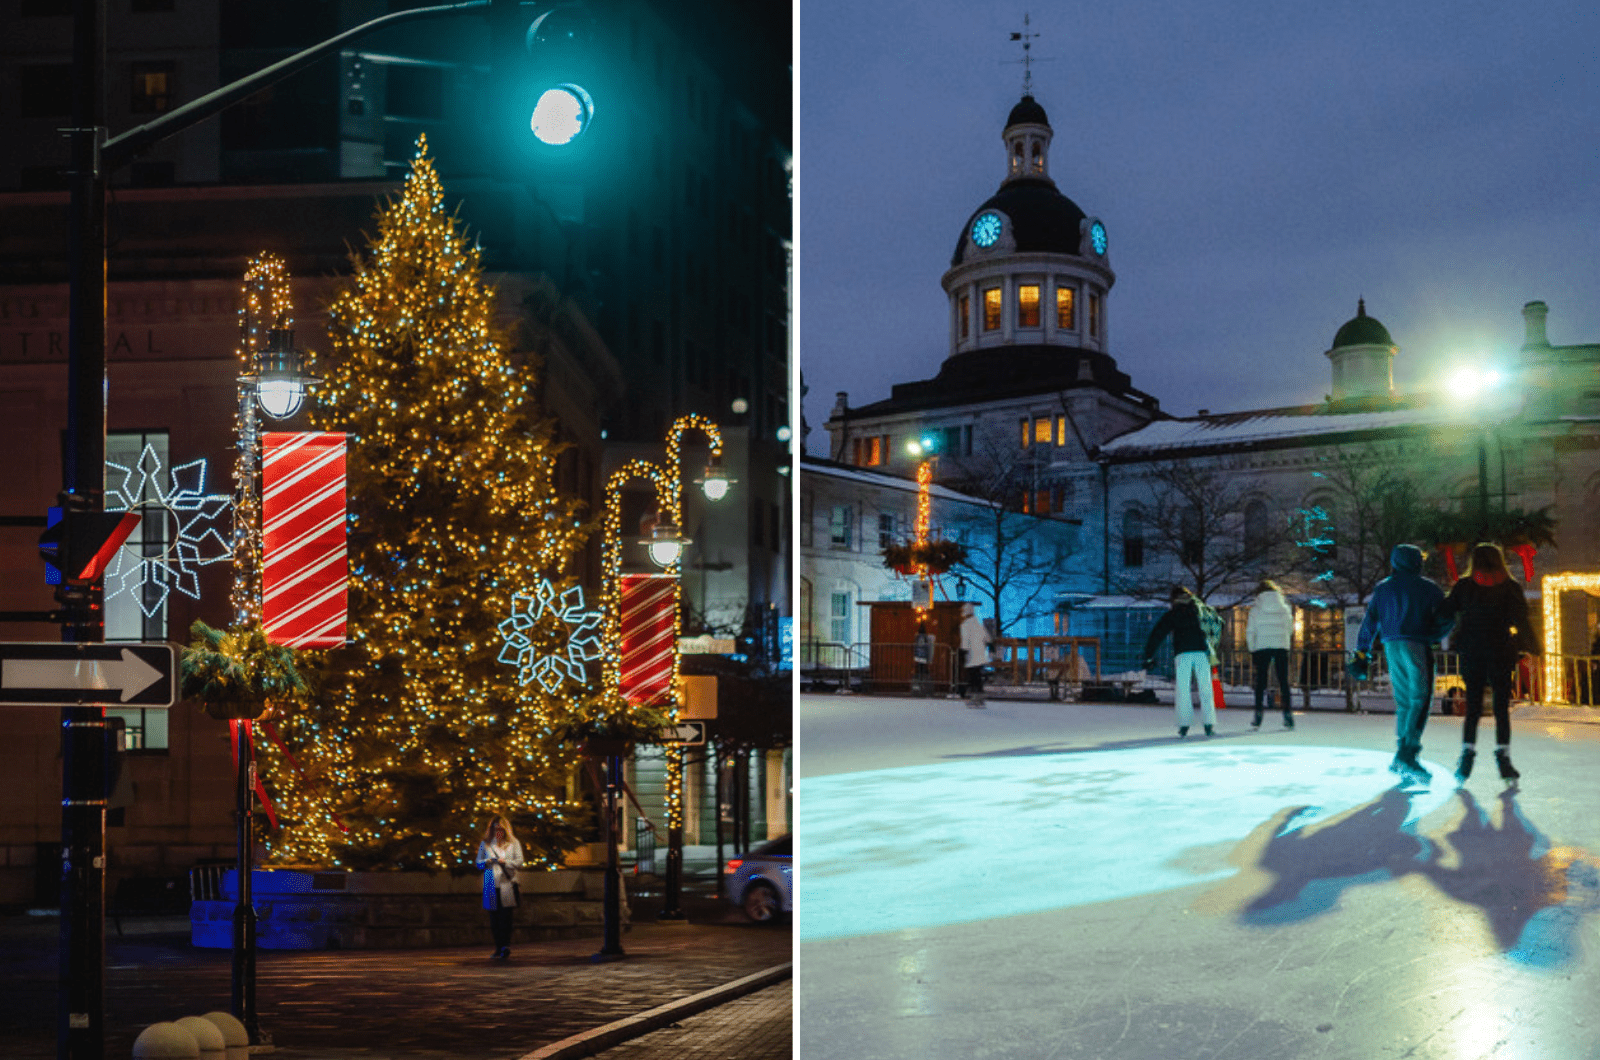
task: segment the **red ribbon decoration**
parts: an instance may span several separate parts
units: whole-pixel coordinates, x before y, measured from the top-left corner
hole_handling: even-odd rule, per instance
[[[1459,574],[1452,548],[1447,545],[1442,547],[1442,549],[1446,565],[1448,578],[1452,584],[1459,579]]]
[[[230,719],[229,724],[232,737],[230,743],[233,754],[233,765],[236,773],[240,766],[240,739],[250,740],[252,749],[254,745],[252,731],[252,721],[243,719]],[[268,817],[271,826],[276,829],[278,825],[275,807],[268,795],[258,769],[254,777],[254,791]]]
[[[1533,558],[1537,551],[1534,545],[1527,543],[1522,543],[1510,546],[1508,550],[1521,560],[1524,576],[1524,584],[1531,584],[1534,577]]]

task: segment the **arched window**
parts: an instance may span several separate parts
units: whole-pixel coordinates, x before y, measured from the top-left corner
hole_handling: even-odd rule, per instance
[[[1122,522],[1123,567],[1128,568],[1138,568],[1144,565],[1145,540],[1144,535],[1144,520],[1139,509],[1132,507],[1125,510]]]
[[[1032,144],[1032,165],[1035,172],[1043,172],[1044,164],[1042,142],[1035,140]]]

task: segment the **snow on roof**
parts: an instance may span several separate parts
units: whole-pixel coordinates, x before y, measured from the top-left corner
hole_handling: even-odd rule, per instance
[[[1448,406],[1436,405],[1383,411],[1332,413],[1317,405],[1307,410],[1272,410],[1255,413],[1237,413],[1188,419],[1159,420],[1114,439],[1100,448],[1104,455],[1135,454],[1152,451],[1242,445],[1346,433],[1449,424],[1457,420]]]
[[[818,474],[844,480],[853,481],[877,487],[915,493],[919,490],[917,483],[913,480],[882,472],[878,472],[812,457],[802,457],[801,466],[802,474]],[[935,484],[930,484],[930,496],[956,502],[987,506],[989,501]]]

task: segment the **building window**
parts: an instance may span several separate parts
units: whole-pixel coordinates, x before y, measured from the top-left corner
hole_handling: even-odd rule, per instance
[[[1066,432],[1067,426],[1065,414],[1061,414],[1056,417],[1055,431],[1055,446],[1062,447],[1066,445]]]
[[[1033,443],[1043,445],[1050,445],[1052,438],[1052,419],[1047,416],[1035,417],[1033,424]]]
[[[1031,441],[1030,422],[1028,418],[1024,417],[1019,420],[1020,434],[1020,446],[1025,449],[1029,447]]]
[[[161,641],[167,639],[167,607],[160,586],[153,580],[121,592],[107,592],[104,611],[104,638],[106,642],[130,642]],[[167,432],[109,432],[106,441],[106,457],[109,462],[138,471],[145,447],[150,446],[163,469],[170,468]],[[169,544],[167,519],[141,519],[123,546],[123,550],[113,564],[125,564],[137,561],[136,557],[158,557],[166,554]],[[141,502],[156,502],[156,479],[145,479]]]
[[[1040,328],[1040,287],[1036,284],[1019,285],[1017,307],[1017,327],[1022,328]]]
[[[1142,515],[1137,509],[1130,508],[1125,512],[1122,523],[1123,567],[1128,568],[1138,568],[1144,566],[1144,531]]]
[[[887,436],[869,436],[852,439],[854,463],[858,466],[877,466],[883,463],[887,444]]]
[[[1024,513],[1038,515],[1045,515],[1053,512],[1051,490],[1047,489],[1034,489],[1023,492],[1022,507]]]
[[[1057,329],[1072,330],[1076,329],[1075,312],[1075,293],[1072,287],[1057,286],[1056,294]]]
[[[1099,338],[1101,333],[1101,296],[1097,293],[1091,292],[1089,296],[1089,332],[1092,337]]]
[[[895,544],[895,516],[891,513],[880,513],[878,517],[878,541],[880,550],[888,548]]]
[[[152,709],[109,707],[105,711],[106,718],[119,717],[124,720],[125,746],[129,752],[167,751],[169,747],[168,709]]]
[[[984,316],[983,327],[985,331],[999,330],[1002,325],[1002,293],[1000,288],[993,287],[983,290],[984,308]]]
[[[146,61],[132,63],[130,109],[134,113],[163,113],[170,109],[175,78],[176,63],[171,61]]]
[[[837,549],[851,549],[853,545],[853,510],[848,506],[833,506],[830,515],[830,544]]]
[[[964,292],[958,296],[958,329],[959,337],[964,340],[969,337],[969,329],[970,299],[968,294]]]
[[[830,607],[830,640],[835,643],[850,644],[852,594],[847,591],[836,591],[831,594]]]
[[[1267,504],[1259,498],[1249,502],[1245,508],[1243,542],[1247,559],[1258,558],[1266,552],[1269,543],[1268,534],[1269,517]]]

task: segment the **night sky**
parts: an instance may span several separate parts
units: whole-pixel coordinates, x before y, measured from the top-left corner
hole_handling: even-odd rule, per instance
[[[1361,296],[1400,346],[1394,373],[1402,391],[1442,378],[1447,362],[1513,354],[1522,341],[1522,304],[1547,301],[1552,344],[1600,342],[1600,8],[1588,3],[1321,3],[1219,0],[1210,4],[1135,2],[1038,6],[1033,12],[1033,91],[1055,129],[1049,168],[1060,190],[1107,225],[1116,284],[1108,301],[1110,354],[1169,414],[1184,415],[1316,402],[1331,388],[1326,348]],[[857,406],[887,397],[891,383],[934,376],[947,351],[947,302],[939,283],[967,216],[998,187],[1005,165],[1000,129],[1022,90],[1021,48],[1007,37],[1022,26],[1023,10],[951,0],[803,0],[800,27],[800,349],[812,454],[827,449],[822,425],[839,389]]]

